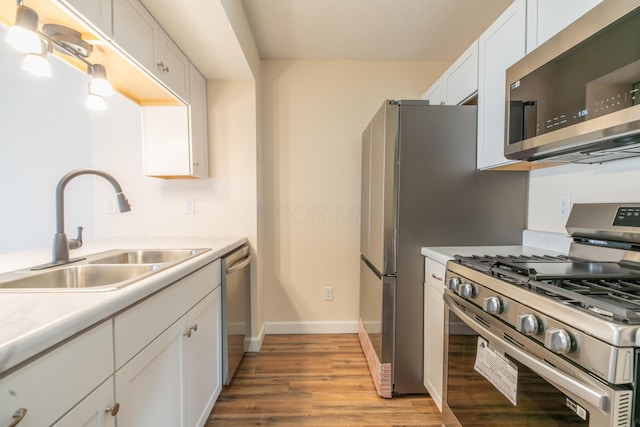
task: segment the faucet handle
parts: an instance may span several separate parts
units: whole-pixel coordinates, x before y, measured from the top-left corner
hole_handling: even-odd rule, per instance
[[[81,247],[83,243],[82,237],[83,227],[79,225],[78,229],[78,233],[76,238],[74,239],[69,239],[68,241],[68,245],[69,249],[76,249]]]

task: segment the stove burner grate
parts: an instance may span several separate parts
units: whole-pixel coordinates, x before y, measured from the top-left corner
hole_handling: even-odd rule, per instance
[[[577,308],[606,319],[632,324],[640,324],[640,271],[627,269],[616,263],[598,263],[562,256],[475,256],[469,257],[455,256],[456,262],[516,286],[522,287],[560,302]],[[543,272],[539,273],[531,265],[534,265]]]

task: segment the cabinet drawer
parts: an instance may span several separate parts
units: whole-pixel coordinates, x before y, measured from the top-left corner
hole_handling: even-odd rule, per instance
[[[444,293],[444,287],[445,285],[444,280],[446,268],[445,265],[441,264],[440,263],[429,258],[425,258],[425,283],[440,293]]]
[[[216,261],[185,277],[114,318],[115,366],[117,370],[178,319],[221,283],[220,260]]]
[[[25,408],[27,411],[24,419],[20,422],[19,426],[47,426],[52,424],[86,396],[113,373],[113,338],[111,321],[107,321],[62,345],[0,380],[0,426],[10,425],[13,413],[20,408]]]

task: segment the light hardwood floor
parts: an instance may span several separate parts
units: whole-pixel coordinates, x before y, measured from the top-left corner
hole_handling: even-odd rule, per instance
[[[246,354],[231,384],[225,386],[207,422],[206,426],[351,426],[441,426],[441,416],[435,404],[427,395],[400,397],[385,400],[377,395],[356,334],[332,334],[328,335],[266,335],[261,352]]]

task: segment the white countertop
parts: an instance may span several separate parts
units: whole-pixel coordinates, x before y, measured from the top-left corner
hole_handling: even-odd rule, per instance
[[[115,249],[184,249],[207,248],[212,249],[118,290],[89,292],[85,291],[32,292],[0,291],[0,374],[44,350],[109,317],[139,300],[172,283],[189,273],[213,261],[246,242],[247,238],[120,238],[85,243],[82,248],[72,251],[71,256],[77,257]],[[9,254],[0,254],[0,273],[29,267],[51,261],[51,249],[43,249]]]

